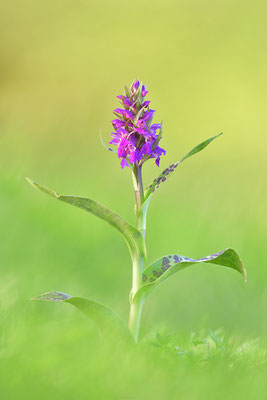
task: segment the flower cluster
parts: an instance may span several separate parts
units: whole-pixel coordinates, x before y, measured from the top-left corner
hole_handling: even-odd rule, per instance
[[[115,132],[110,133],[113,139],[108,143],[118,146],[118,156],[121,160],[121,168],[135,164],[142,165],[144,161],[150,158],[156,158],[155,162],[159,167],[160,156],[167,153],[164,149],[160,148],[158,144],[161,138],[162,124],[152,124],[155,111],[149,108],[150,101],[144,100],[148,92],[143,84],[136,80],[129,89],[125,86],[125,95],[116,96],[120,99],[123,108],[117,108],[113,111],[117,118],[112,121]]]

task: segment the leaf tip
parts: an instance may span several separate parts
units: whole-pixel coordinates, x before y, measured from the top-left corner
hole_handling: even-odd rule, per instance
[[[245,267],[241,259],[234,249],[230,248],[229,248],[224,251],[229,251],[233,253],[237,259],[238,271],[242,276],[243,280],[246,285],[247,281],[247,272]]]
[[[30,185],[34,187],[35,187],[35,183],[31,178],[27,177],[26,177],[25,178]]]
[[[247,282],[247,272],[242,262],[242,274],[245,285]]]
[[[32,301],[42,301],[55,302],[59,302],[67,300],[71,298],[72,296],[65,293],[64,292],[52,291],[53,292],[48,292],[36,297],[29,299]]]
[[[60,197],[60,195],[56,192],[49,189],[35,182],[30,178],[26,177],[26,179],[31,186],[37,190],[41,191],[55,198],[59,199]]]
[[[220,132],[220,133],[216,135],[216,138],[221,137],[219,136],[223,135],[223,132]]]

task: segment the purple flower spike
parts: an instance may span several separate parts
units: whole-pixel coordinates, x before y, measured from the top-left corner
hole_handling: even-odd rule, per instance
[[[118,146],[118,156],[121,161],[121,168],[133,166],[135,164],[141,166],[144,162],[150,158],[155,158],[155,164],[159,167],[160,157],[166,154],[165,150],[159,147],[158,142],[158,138],[161,133],[161,124],[151,124],[155,111],[149,108],[150,101],[143,101],[148,92],[142,83],[137,80],[131,85],[130,89],[126,88],[124,95],[117,96],[121,101],[123,108],[117,108],[113,111],[117,118],[111,121],[115,132],[111,133],[112,139],[109,143]]]

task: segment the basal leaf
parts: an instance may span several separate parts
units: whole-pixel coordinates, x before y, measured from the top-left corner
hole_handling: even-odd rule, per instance
[[[32,299],[33,300],[52,302],[63,302],[71,304],[77,308],[91,319],[97,326],[102,333],[107,336],[114,338],[117,340],[122,340],[126,342],[133,342],[133,338],[126,324],[117,314],[107,307],[99,303],[84,298],[71,296],[62,292],[49,292],[42,295]]]
[[[103,205],[93,200],[81,197],[75,196],[63,196],[51,190],[36,183],[32,179],[26,178],[31,185],[36,189],[41,191],[59,200],[72,205],[79,208],[91,213],[96,216],[106,221],[120,232],[123,236],[127,243],[132,257],[139,253],[144,256],[146,252],[144,240],[140,232],[132,226],[126,222],[123,218],[113,212],[109,209]]]
[[[192,265],[200,263],[209,263],[224,267],[233,269],[241,273],[245,282],[246,282],[246,271],[242,262],[236,252],[232,249],[226,249],[217,253],[198,259],[194,259],[178,255],[169,255],[156,260],[143,271],[143,284],[133,297],[133,302],[140,298],[145,297],[155,288],[176,272],[180,271]]]
[[[197,153],[202,150],[210,143],[215,139],[221,135],[223,134],[221,133],[217,135],[204,141],[195,147],[180,160],[177,162],[171,165],[162,172],[152,183],[146,190],[145,193],[145,199],[146,199],[159,188],[160,184],[165,181],[170,175],[177,167],[180,164],[186,159]]]

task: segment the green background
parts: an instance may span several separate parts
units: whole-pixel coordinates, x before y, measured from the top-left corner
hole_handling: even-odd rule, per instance
[[[28,302],[29,298],[51,290],[58,290],[99,301],[111,307],[127,320],[129,306],[128,299],[131,282],[130,258],[122,238],[104,222],[34,191],[25,180],[25,175],[63,194],[76,194],[98,200],[134,224],[134,200],[130,169],[121,171],[116,155],[104,150],[99,139],[100,128],[107,143],[111,129],[112,110],[118,106],[116,96],[122,94],[124,86],[139,77],[147,86],[152,107],[157,110],[154,122],[164,121],[162,146],[168,151],[159,168],[151,160],[144,167],[144,180],[147,185],[166,167],[180,158],[201,141],[224,131],[223,135],[202,152],[183,163],[154,196],[149,210],[147,238],[148,263],[163,255],[176,253],[197,259],[231,246],[239,253],[247,269],[249,282],[244,286],[241,276],[230,270],[201,265],[179,273],[151,295],[145,305],[142,321],[141,339],[146,340],[160,330],[186,338],[194,332],[221,329],[225,335],[244,343],[266,343],[267,326],[266,251],[266,95],[267,41],[266,18],[267,6],[265,1],[233,1],[161,0],[149,1],[35,0],[0,0],[0,322],[1,390],[4,400],[23,398],[105,399],[182,398],[190,399],[207,398],[207,394],[221,398],[264,397],[264,370],[245,365],[232,371],[226,359],[204,368],[142,351],[131,356],[121,352],[113,357],[97,338],[93,324],[72,307]]]

